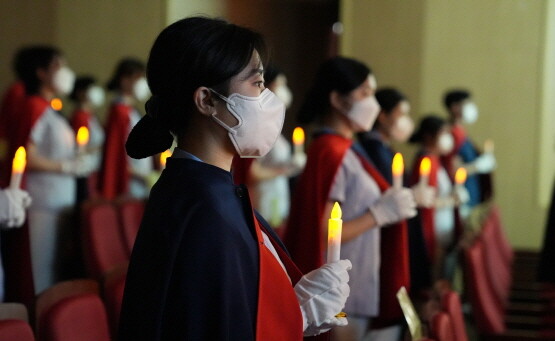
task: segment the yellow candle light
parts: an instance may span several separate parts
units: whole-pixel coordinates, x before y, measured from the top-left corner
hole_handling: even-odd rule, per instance
[[[53,98],[50,102],[51,108],[57,111],[58,111],[62,110],[63,106],[63,103],[61,99],[59,98]]]
[[[294,146],[294,151],[296,154],[304,152],[305,134],[304,130],[300,127],[296,127],[293,132],[293,138],[292,138]]]
[[[78,130],[76,138],[76,141],[78,145],[78,153],[84,153],[85,151],[86,145],[88,144],[89,140],[89,131],[87,127],[83,126],[78,129]]]
[[[421,162],[419,171],[420,177],[419,183],[422,185],[428,185],[429,176],[431,171],[431,159],[428,157],[424,157]]]
[[[160,154],[160,163],[163,168],[167,167],[166,166],[167,158],[171,156],[172,154],[170,150],[169,149]]]
[[[461,167],[459,168],[458,168],[455,174],[455,181],[456,185],[462,185],[465,183],[467,176],[467,172],[465,168]]]
[[[341,218],[342,214],[340,206],[336,201],[331,212],[331,216],[328,222],[328,240],[327,259],[327,263],[331,263],[340,260],[341,239],[342,229],[342,220]]]
[[[22,176],[25,170],[26,164],[26,149],[22,146],[17,149],[14,157],[12,167],[12,174],[10,183],[10,187],[15,189],[21,187]]]
[[[396,153],[394,156],[392,164],[393,186],[393,187],[397,188],[401,188],[403,185],[404,163],[403,158],[401,153]]]

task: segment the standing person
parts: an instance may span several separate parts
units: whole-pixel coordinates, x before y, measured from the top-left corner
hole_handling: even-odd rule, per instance
[[[104,130],[97,117],[95,111],[104,104],[105,94],[103,89],[99,86],[94,78],[90,76],[77,77],[70,99],[74,102],[75,107],[70,119],[71,126],[76,134],[81,127],[86,127],[89,132],[89,140],[85,150],[94,157],[93,173],[88,177],[78,179],[77,186],[77,199],[79,203],[91,196],[95,196],[97,184],[97,172],[100,166],[102,155],[102,150],[105,138],[104,134]]]
[[[128,154],[136,158],[144,158],[163,151],[170,147],[175,135],[177,147],[151,192],[129,265],[121,314],[118,340],[242,340],[301,340],[304,335],[318,334],[334,326],[347,324],[347,319],[334,317],[340,312],[349,293],[348,280],[349,260],[343,260],[329,264],[303,277],[272,230],[252,208],[246,186],[234,185],[230,169],[234,156],[261,157],[268,152],[279,135],[283,124],[285,109],[283,104],[264,84],[262,59],[265,49],[261,36],[252,31],[223,21],[199,17],[192,17],[175,22],[160,33],[151,50],[147,70],[148,81],[153,93],[146,106],[147,113],[131,132],[126,145]]]
[[[142,61],[132,58],[125,58],[119,62],[110,81],[107,86],[108,90],[114,91],[116,97],[109,110],[105,132],[106,139],[104,148],[103,159],[99,181],[100,194],[107,199],[113,199],[119,196],[129,195],[134,198],[145,199],[148,195],[147,177],[152,173],[154,164],[152,158],[137,160],[125,156],[125,142],[132,128],[142,117],[135,107],[137,103],[146,100],[150,93],[145,76],[145,67]]]
[[[459,165],[463,166],[467,171],[468,176],[465,186],[469,194],[470,198],[468,205],[471,208],[483,201],[485,187],[486,183],[482,183],[485,177],[480,177],[481,174],[489,174],[496,168],[496,160],[493,154],[489,153],[481,154],[467,134],[463,124],[471,125],[477,121],[479,113],[478,108],[472,99],[470,92],[458,89],[447,92],[444,97],[444,104],[448,112],[451,130],[454,140],[453,150],[444,157],[446,159],[445,163],[451,176],[454,177],[454,172]]]
[[[35,293],[39,293],[54,284],[60,277],[61,270],[58,266],[63,263],[59,258],[61,241],[67,233],[69,218],[75,203],[75,177],[89,174],[91,167],[91,160],[88,155],[76,156],[75,143],[75,134],[64,117],[50,106],[50,101],[55,97],[69,94],[74,84],[74,74],[68,66],[61,52],[54,47],[44,46],[33,48],[22,78],[28,95],[20,113],[22,121],[19,127],[14,127],[22,140],[26,141],[27,157],[27,166],[26,187],[33,200],[28,213],[29,235],[33,278],[35,287]]]
[[[309,271],[323,265],[327,235],[327,222],[334,202],[340,202],[343,213],[343,224],[341,257],[350,259],[354,264],[350,276],[351,295],[346,303],[345,311],[349,317],[349,327],[334,330],[332,337],[336,340],[362,340],[373,319],[379,316],[392,322],[402,316],[394,293],[381,298],[380,288],[383,284],[390,288],[410,285],[405,219],[416,215],[414,198],[409,188],[391,188],[375,168],[362,156],[352,148],[354,134],[371,129],[380,109],[374,94],[377,86],[375,77],[366,65],[353,59],[337,57],[326,61],[321,67],[299,113],[299,121],[305,124],[317,123],[318,131],[308,151],[307,165],[298,182],[284,239],[294,259],[303,271]],[[397,257],[380,259],[380,239],[382,229],[397,229],[402,236],[392,248]],[[400,327],[396,326],[377,339],[396,340],[400,337]],[[387,273],[388,279],[380,277],[380,267],[392,270]]]
[[[14,188],[7,188],[0,191],[0,228],[5,229],[11,229],[20,227],[24,224],[26,216],[25,210],[29,207],[32,201],[27,191]],[[5,276],[4,267],[0,257],[0,302],[4,302],[5,298],[5,290],[4,286],[5,282]]]
[[[21,79],[23,68],[26,62],[28,55],[29,48],[22,48],[16,54],[13,61],[13,69],[16,79],[5,92],[0,103],[0,186],[4,187],[8,185],[11,163],[9,156],[14,154],[16,149],[22,144],[15,146],[18,143],[14,143],[14,131],[8,128],[16,124],[18,111],[26,97],[24,84]]]
[[[255,209],[268,220],[273,228],[280,228],[289,215],[290,200],[289,177],[298,175],[306,163],[306,156],[305,152],[292,154],[291,145],[285,137],[280,134],[273,147],[264,158],[257,159],[235,158],[233,166],[234,179],[239,183],[243,183],[253,190],[252,198]],[[292,101],[291,91],[287,85],[287,79],[284,73],[273,65],[269,65],[264,72],[265,86],[284,102],[288,109]]]
[[[395,152],[392,146],[392,142],[403,143],[407,142],[414,130],[414,123],[410,116],[410,104],[406,96],[395,88],[383,88],[376,91],[376,97],[381,109],[372,129],[358,134],[358,140],[365,153],[389,185],[393,185],[392,165]],[[407,221],[408,226],[409,252],[411,286],[413,299],[418,299],[421,294],[431,287],[431,271],[420,220],[415,217]],[[435,190],[429,186],[413,186],[413,193],[418,207],[431,207],[435,199]],[[388,240],[402,237],[393,229],[382,230],[382,259],[396,256],[383,253],[391,252],[392,248],[388,244],[395,242]],[[382,271],[387,270],[382,266]]]
[[[413,166],[411,179],[413,184],[417,184],[421,180],[419,171],[421,162],[424,157],[430,158],[431,164],[431,169],[428,180],[430,186],[436,187],[436,197],[432,207],[421,208],[419,213],[426,243],[428,255],[432,263],[434,279],[442,278],[453,279],[456,263],[456,246],[462,230],[457,213],[457,207],[468,201],[468,194],[464,188],[454,190],[452,181],[440,158],[447,154],[453,149],[454,141],[447,124],[444,120],[431,114],[422,119],[418,129],[411,138],[410,142],[419,144],[420,148]]]

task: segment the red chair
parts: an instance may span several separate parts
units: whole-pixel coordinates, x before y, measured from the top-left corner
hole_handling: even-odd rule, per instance
[[[491,223],[495,232],[494,233],[498,248],[502,255],[504,260],[509,266],[513,263],[514,257],[514,252],[509,242],[504,230],[501,220],[499,208],[496,206],[492,206],[488,216],[487,221]]]
[[[121,224],[122,229],[123,237],[126,247],[128,254],[130,255],[139,229],[144,211],[145,207],[145,202],[141,200],[133,199],[124,199],[118,203],[118,208]]]
[[[449,315],[452,325],[455,336],[454,341],[468,341],[468,338],[466,330],[465,323],[463,315],[462,308],[459,296],[455,291],[448,290],[441,296],[441,302],[442,310]]]
[[[34,341],[35,339],[31,326],[28,323],[28,313],[26,307],[20,303],[0,303],[0,341],[11,341],[15,340],[20,341]]]
[[[117,266],[126,262],[129,260],[129,255],[122,237],[120,225],[116,208],[113,204],[106,202],[91,201],[86,203],[83,207],[82,239],[85,264],[89,276],[100,279],[106,273]]]
[[[20,320],[15,320],[12,319],[8,320],[0,320],[0,341],[33,341],[35,340],[33,332],[30,326],[27,322]]]
[[[447,313],[443,312],[439,312],[433,316],[430,325],[430,336],[438,341],[452,341],[457,340],[450,317]]]
[[[117,330],[122,303],[124,290],[128,264],[124,264],[117,267],[108,273],[105,277],[103,283],[103,295],[109,319],[111,330],[113,336],[117,335]]]
[[[103,304],[98,294],[98,284],[91,280],[76,280],[59,283],[45,291],[37,298],[36,313],[37,336],[39,341],[62,341],[69,340],[92,341],[109,341],[110,337],[106,312]]]
[[[497,231],[491,219],[487,219],[484,224],[481,231],[480,238],[484,246],[484,262],[487,270],[488,280],[491,285],[496,298],[498,302],[501,306],[506,307],[510,293],[512,280],[512,268],[505,258],[499,243],[498,231]]]

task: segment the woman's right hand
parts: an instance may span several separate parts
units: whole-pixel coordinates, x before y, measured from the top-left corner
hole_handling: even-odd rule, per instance
[[[370,207],[370,211],[374,218],[377,225],[382,226],[398,222],[405,219],[414,217],[417,213],[416,208],[416,201],[410,188],[390,188]]]
[[[323,265],[323,266],[304,275],[294,287],[295,292],[300,305],[303,317],[304,335],[307,336],[317,335],[327,331],[335,326],[344,326],[348,324],[347,319],[343,317],[336,317],[337,314],[341,312],[350,293],[350,289],[348,284],[349,278],[348,272],[352,267],[350,260],[339,260],[339,261]]]

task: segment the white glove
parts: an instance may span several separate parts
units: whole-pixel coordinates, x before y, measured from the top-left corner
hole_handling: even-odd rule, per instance
[[[26,215],[24,210],[29,207],[32,201],[31,198],[27,192],[19,189],[14,189],[10,188],[5,190],[1,192],[6,196],[7,208],[7,215],[5,223],[5,227],[9,228],[20,227],[24,223]]]
[[[464,205],[465,204],[470,200],[470,196],[468,190],[462,185],[456,185],[454,195],[455,193],[455,200],[456,204],[460,205]]]
[[[436,195],[436,191],[434,187],[423,184],[417,184],[411,188],[415,199],[416,204],[418,207],[429,208],[434,206],[435,199]]]
[[[405,219],[414,217],[417,213],[416,208],[416,203],[411,189],[407,188],[403,188],[399,189],[395,188],[390,188],[370,207],[370,211],[376,221],[377,225],[382,226],[398,222]]]
[[[339,318],[335,317],[342,310],[349,295],[350,291],[348,284],[349,277],[348,272],[352,267],[350,260],[341,260],[333,263],[327,264],[303,276],[295,286],[294,289],[299,302],[303,317],[303,328],[305,336],[311,336],[320,334],[329,330],[335,326],[344,326],[348,324],[347,318]]]
[[[496,160],[494,155],[490,153],[486,153],[481,155],[474,161],[474,164],[475,168],[478,173],[489,173],[493,171],[495,169],[496,165]]]
[[[65,160],[61,162],[62,173],[73,175],[77,177],[83,177],[87,176],[94,171],[96,166],[95,157],[91,154],[82,154],[71,160]]]

